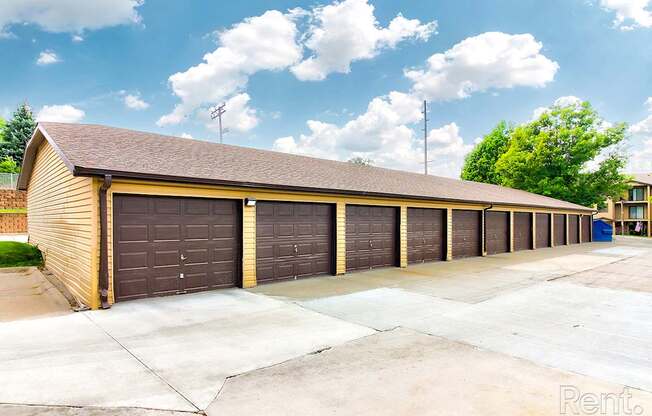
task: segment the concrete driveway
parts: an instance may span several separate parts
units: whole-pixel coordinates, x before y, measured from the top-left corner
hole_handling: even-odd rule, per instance
[[[86,415],[205,413],[210,415],[431,414],[560,414],[560,386],[569,385],[579,394],[621,394],[627,386],[632,395],[628,404],[652,413],[652,255],[652,241],[628,239],[614,244],[588,244],[409,267],[267,285],[250,290],[229,290],[116,304],[110,311],[85,312],[37,319],[0,323],[0,414],[35,415],[39,414]],[[615,409],[605,408],[603,414],[616,414]],[[571,402],[568,409],[577,410],[578,403]]]

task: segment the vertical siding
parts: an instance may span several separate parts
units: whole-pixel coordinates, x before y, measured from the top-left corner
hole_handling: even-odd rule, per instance
[[[452,251],[453,245],[453,222],[452,218],[453,208],[447,208],[446,219],[447,217],[447,225],[446,232],[447,237],[446,242],[447,246],[446,253],[446,260],[449,261],[453,259]]]
[[[96,278],[94,260],[94,251],[96,243],[96,234],[94,229],[96,212],[93,206],[93,180],[87,177],[74,177],[49,144],[45,141],[38,149],[28,187],[28,230],[30,242],[37,245],[44,253],[45,265],[70,291],[79,301],[89,306],[96,307],[97,300],[92,296]]]
[[[243,277],[243,288],[255,287],[257,283],[256,272],[256,206],[243,206],[243,265],[242,269]]]
[[[336,204],[336,255],[336,275],[346,274],[346,203],[343,201],[338,201]]]
[[[408,257],[407,253],[408,249],[407,240],[407,205],[401,205],[400,208],[399,238],[400,246],[400,267],[407,267],[408,263]]]

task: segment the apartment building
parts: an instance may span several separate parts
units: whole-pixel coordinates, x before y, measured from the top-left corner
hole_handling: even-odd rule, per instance
[[[609,200],[606,209],[602,210],[597,214],[596,218],[603,219],[612,223],[615,235],[625,235],[652,236],[650,209],[652,204],[650,200],[652,183],[652,174],[629,174],[634,178],[628,191],[617,201]]]

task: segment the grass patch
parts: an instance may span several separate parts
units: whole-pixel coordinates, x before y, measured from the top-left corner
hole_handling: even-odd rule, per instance
[[[0,209],[0,214],[22,214],[27,213],[27,209],[25,208],[9,208],[7,209]]]
[[[43,262],[42,255],[39,249],[34,246],[24,243],[8,241],[0,241],[0,267],[14,267],[37,266],[41,266]]]

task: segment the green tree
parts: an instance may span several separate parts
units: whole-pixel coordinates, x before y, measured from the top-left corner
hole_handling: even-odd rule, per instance
[[[628,161],[618,146],[625,138],[627,127],[624,123],[607,126],[587,101],[580,105],[554,106],[540,115],[538,119],[511,129],[504,152],[497,158],[493,169],[494,175],[485,181],[560,199],[586,206],[594,206],[603,207],[607,198],[618,198],[627,188],[627,182],[632,179],[620,173]],[[492,171],[491,167],[464,166],[465,171],[485,169]],[[469,159],[466,164],[474,164],[475,160]]]
[[[366,166],[370,166],[374,163],[373,162],[372,160],[368,158],[359,157],[350,158],[347,162],[358,165]]]
[[[5,157],[4,159],[0,160],[0,173],[18,173],[20,172],[20,168],[16,162],[11,158],[9,157]]]
[[[4,129],[4,140],[0,145],[0,159],[4,159],[5,157],[9,157],[15,161],[19,166],[22,162],[22,159],[26,143],[30,138],[36,126],[30,107],[25,103],[19,105],[12,118],[6,125]]]
[[[0,118],[0,148],[2,145],[1,143],[4,142],[4,132],[6,125],[6,124],[5,120],[1,117]]]
[[[479,182],[492,183],[496,184],[501,182],[499,176],[496,172],[495,167],[498,160],[507,150],[512,129],[505,121],[501,121],[490,133],[484,136],[482,141],[466,156],[461,175],[462,179]]]

